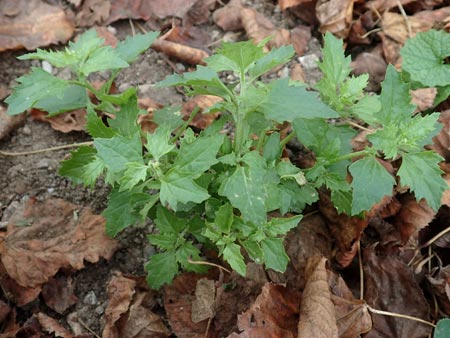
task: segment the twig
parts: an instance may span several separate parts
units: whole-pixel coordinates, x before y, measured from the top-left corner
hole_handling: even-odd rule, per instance
[[[358,259],[359,263],[360,281],[360,300],[363,300],[364,296],[364,274],[362,261],[361,246],[360,241],[358,241],[357,245]]]
[[[436,325],[428,321],[415,317],[386,311],[379,310],[375,309],[370,306],[366,304],[367,309],[371,312],[377,314],[394,317],[407,319],[419,322],[430,326],[434,328],[436,327]]]
[[[101,338],[101,336],[100,336],[88,326],[87,325],[87,324],[83,322],[80,318],[78,318],[78,322],[87,330],[97,338]]]
[[[205,261],[195,261],[188,257],[188,261],[190,264],[201,265],[206,265],[215,267],[227,272],[230,274],[231,274],[231,271],[217,264]]]
[[[348,124],[354,127],[365,131],[371,132],[375,131],[374,130],[367,128],[356,123],[352,121],[346,121]]]
[[[132,32],[132,33],[133,38],[136,34],[133,22],[131,18],[129,18],[129,22]]]
[[[410,23],[406,13],[400,1],[401,0],[397,0],[397,5],[400,12],[403,18],[404,18],[405,24],[407,28],[408,33],[408,37],[411,38],[412,36],[412,31]]]
[[[429,240],[423,244],[418,248],[420,248],[419,250],[428,246],[429,246],[441,237],[443,237],[446,233],[450,232],[450,226],[448,227],[437,234]]]
[[[30,151],[20,152],[12,152],[0,151],[0,155],[7,156],[19,156],[32,155],[46,152],[53,151],[70,148],[82,146],[88,146],[93,145],[93,141],[89,141],[87,142],[75,143],[66,145],[58,146],[42,149]]]
[[[362,35],[360,35],[360,39],[361,37],[362,39],[366,38],[370,35],[374,33],[376,33],[383,30],[381,29],[383,28],[375,28],[371,30]]]

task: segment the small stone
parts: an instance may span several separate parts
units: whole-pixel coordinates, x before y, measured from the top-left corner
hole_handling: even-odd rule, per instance
[[[313,54],[308,54],[310,55],[305,55],[298,58],[299,61],[303,68],[309,70],[318,68],[317,62],[319,61],[319,57],[317,55]]]
[[[104,313],[104,309],[103,306],[100,305],[95,308],[95,313],[99,315],[102,315]]]
[[[31,130],[29,126],[27,125],[26,125],[22,128],[22,132],[23,134],[29,136],[27,135],[31,135]]]
[[[98,300],[96,295],[94,291],[89,291],[86,295],[83,300],[83,303],[87,305],[94,305],[98,304]]]
[[[47,72],[47,73],[52,74],[53,68],[51,64],[47,61],[43,60],[45,61],[42,61],[42,69]]]
[[[176,63],[175,65],[178,71],[183,72],[187,69],[186,68],[182,63]]]

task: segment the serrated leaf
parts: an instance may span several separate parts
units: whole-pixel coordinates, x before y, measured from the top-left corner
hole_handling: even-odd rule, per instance
[[[117,173],[126,169],[127,163],[132,162],[143,163],[142,152],[142,146],[139,134],[135,134],[131,139],[120,135],[116,135],[111,138],[98,138],[94,139],[94,144],[98,152],[98,155],[112,173]]]
[[[188,261],[190,258],[194,261],[201,261],[200,254],[200,250],[193,245],[190,241],[185,242],[177,249],[176,254],[177,261],[181,264],[180,265],[188,271],[192,271],[198,273],[204,273],[208,270],[207,266],[198,264],[193,264]]]
[[[75,85],[73,85],[66,88],[62,93],[61,97],[53,96],[46,96],[36,102],[33,106],[34,107],[47,112],[49,117],[54,116],[60,113],[86,107],[88,96],[85,88]]]
[[[395,180],[380,163],[375,157],[366,157],[359,160],[350,165],[349,170],[353,178],[352,182],[353,194],[352,215],[356,215],[363,211],[368,210],[375,204],[379,202],[384,196],[391,196],[393,191],[392,190],[395,183]]]
[[[293,46],[282,46],[279,48],[275,48],[273,49],[262,57],[257,60],[249,69],[249,75],[254,79],[262,75],[277,66],[286,63],[294,56],[295,52]]]
[[[199,137],[193,142],[188,144],[184,143],[181,146],[174,164],[180,168],[180,171],[195,173],[202,173],[218,162],[217,158],[217,154],[223,142],[224,136],[220,134],[218,134],[211,136],[205,136]]]
[[[153,134],[147,133],[147,142],[144,146],[153,157],[157,161],[159,161],[161,157],[170,152],[175,148],[175,144],[168,144],[171,137],[171,127],[168,125],[162,125],[157,128]]]
[[[369,124],[374,124],[377,120],[376,114],[381,110],[381,104],[378,96],[364,96],[363,98],[349,108],[349,113],[354,116],[364,121]]]
[[[272,218],[268,223],[266,231],[269,236],[274,237],[281,235],[284,235],[293,228],[297,227],[303,216],[301,215],[291,217],[287,218]]]
[[[118,55],[124,60],[129,63],[134,62],[140,54],[147,50],[158,36],[160,32],[149,32],[145,34],[138,34],[133,37],[129,36],[123,41],[119,41],[115,49]]]
[[[273,81],[270,86],[270,90],[263,101],[259,106],[267,119],[282,123],[286,121],[292,121],[298,118],[329,118],[338,117],[338,114],[324,103],[318,99],[317,93],[309,91],[302,87],[289,86],[289,80],[286,78]]]
[[[126,169],[122,176],[119,180],[120,187],[120,191],[129,190],[136,186],[139,182],[143,181],[147,178],[147,174],[148,168],[145,164],[136,162],[130,162],[126,164]]]
[[[145,268],[147,275],[146,282],[154,289],[159,289],[162,285],[166,284],[170,284],[175,276],[178,272],[178,265],[176,261],[175,251],[165,251],[167,252],[155,254],[151,256],[149,261],[146,263]]]
[[[286,253],[283,244],[283,239],[279,238],[265,238],[260,242],[261,248],[263,252],[265,266],[270,269],[280,272],[284,272],[289,261],[289,258]]]
[[[189,202],[200,203],[209,198],[210,196],[207,191],[194,182],[192,174],[180,172],[175,168],[166,173],[160,180],[161,182],[160,198],[163,205],[169,205],[172,209],[176,211],[179,203],[184,204]]]
[[[164,207],[158,204],[157,208],[155,222],[160,232],[164,233],[179,234],[186,226],[186,220],[177,217],[172,213]]]
[[[245,240],[241,242],[241,243],[244,248],[247,252],[249,256],[254,262],[258,264],[262,264],[264,261],[264,257],[263,252],[259,243],[255,241],[249,240]]]
[[[181,112],[181,106],[168,106],[157,110],[153,112],[153,121],[159,126],[163,124],[169,125],[171,130],[173,130],[183,125],[184,121]]]
[[[258,224],[263,224],[266,220],[266,211],[265,204],[266,194],[264,178],[265,174],[264,161],[262,158],[259,159],[252,155],[253,158],[247,166],[237,166],[233,174],[224,180],[219,189],[219,195],[227,197],[233,206],[241,211],[244,220]]]
[[[352,211],[352,191],[335,190],[331,190],[331,201],[332,201],[335,208],[338,212],[339,214],[343,213],[347,215],[351,215]]]
[[[345,57],[343,46],[343,39],[337,39],[331,32],[327,32],[324,37],[324,46],[322,49],[323,58],[321,62],[318,63],[318,65],[324,75],[336,86],[344,81],[350,73],[351,69],[350,65],[351,59],[349,56]]]
[[[70,83],[62,79],[56,77],[39,68],[32,67],[31,73],[20,77],[16,81],[20,84],[13,88],[13,93],[4,101],[9,105],[8,107],[7,114],[11,115],[15,115],[23,112],[29,108],[33,107],[40,100],[46,97],[57,97],[61,98],[67,89],[72,86]]]
[[[400,178],[401,184],[409,187],[412,192],[414,192],[415,196],[418,201],[423,198],[427,201],[428,205],[434,210],[438,210],[441,204],[441,198],[444,191],[448,189],[448,186],[441,176],[443,173],[439,167],[438,163],[444,159],[438,154],[431,151],[421,151],[423,152],[404,154],[402,158],[402,163],[397,174]]]
[[[106,70],[111,70],[125,68],[129,66],[129,64],[119,56],[117,52],[110,46],[104,46],[93,51],[89,56],[87,60],[77,67],[77,70],[86,76],[94,72]]]
[[[444,31],[428,30],[428,31],[419,33],[414,37],[407,40],[404,46],[401,50],[402,62],[402,68],[410,74],[412,80],[417,81],[429,87],[440,86],[445,86],[449,84],[450,72],[450,66],[443,61],[450,55],[450,34]]]
[[[230,203],[225,203],[224,205],[220,206],[216,212],[215,211],[215,216],[214,223],[221,232],[225,234],[229,234],[230,233],[232,224],[234,219],[233,208]]]
[[[219,54],[215,54],[211,56],[210,56],[204,60],[207,63],[208,67],[216,71],[216,72],[227,71],[232,71],[238,73],[240,72],[240,68],[234,61],[223,55]]]
[[[134,208],[133,191],[124,191],[120,192],[117,188],[113,189],[108,197],[108,203],[107,207],[102,214],[106,219],[106,232],[108,236],[114,237],[125,228],[137,222],[140,218],[139,213]]]
[[[131,95],[127,102],[121,105],[120,109],[115,115],[115,119],[108,119],[108,122],[111,128],[116,131],[123,136],[130,137],[134,135],[141,130],[137,122],[137,118],[140,111],[137,104],[137,99],[135,91],[132,91]]]
[[[75,184],[93,185],[98,177],[100,176],[104,169],[104,165],[102,165],[97,160],[97,152],[93,147],[82,146],[75,151],[71,152],[71,157],[68,159],[61,162],[61,166],[59,170],[60,175],[70,178]]]
[[[392,65],[388,65],[384,81],[382,83],[382,91],[380,96],[381,108],[380,112],[377,115],[377,121],[384,125],[388,125],[394,122],[399,122],[410,118],[415,108],[415,106],[411,104],[411,98],[409,92],[409,86],[401,81],[400,73],[398,73]]]
[[[294,212],[301,212],[306,205],[310,205],[318,200],[319,196],[314,186],[310,184],[299,186],[296,181],[291,180],[287,180],[279,184],[278,188],[280,192],[280,204],[279,206],[281,214],[284,214],[289,211]]]
[[[246,265],[244,259],[240,251],[240,246],[234,243],[228,243],[224,248],[222,252],[223,257],[230,265],[232,269],[240,274],[240,275],[245,277],[246,273]]]
[[[116,133],[114,130],[105,125],[103,121],[91,107],[87,107],[87,117],[86,115],[87,123],[86,128],[91,137],[96,138],[112,138]]]
[[[346,80],[342,85],[340,89],[341,89],[341,100],[346,103],[351,105],[355,101],[363,97],[363,91],[366,87],[368,82],[369,76],[368,74],[363,74],[356,77],[351,77]]]
[[[147,236],[148,240],[151,244],[159,247],[165,250],[169,250],[175,248],[178,237],[174,234],[166,233],[162,233],[158,234],[151,234]]]

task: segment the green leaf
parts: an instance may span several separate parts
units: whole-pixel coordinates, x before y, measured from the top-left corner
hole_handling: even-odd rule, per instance
[[[259,243],[255,241],[249,240],[245,240],[241,242],[242,245],[249,255],[249,256],[254,262],[258,264],[262,264],[264,261],[264,257],[263,252]]]
[[[63,97],[65,91],[73,85],[64,80],[56,77],[39,68],[32,67],[31,73],[23,76],[15,80],[20,84],[13,88],[13,93],[4,101],[9,105],[8,108],[7,114],[11,115],[15,115],[23,112],[29,108],[33,107],[40,100],[47,97],[56,97],[60,98]]]
[[[201,261],[200,254],[200,250],[193,245],[191,241],[187,241],[178,248],[176,252],[176,256],[177,260],[181,265],[184,268],[188,271],[192,271],[198,273],[203,273],[207,272],[208,268],[204,265],[196,264],[189,263],[189,259],[196,261]]]
[[[363,211],[368,210],[375,204],[379,202],[386,195],[391,196],[393,187],[396,182],[392,176],[380,163],[375,157],[366,157],[359,160],[350,165],[349,170],[353,178],[352,184],[353,192],[353,202],[351,214],[356,215]]]
[[[164,124],[169,125],[171,130],[174,130],[179,127],[184,123],[181,111],[181,106],[168,106],[161,109],[159,109],[153,112],[153,122],[160,126]]]
[[[329,118],[338,117],[338,114],[321,101],[318,98],[318,94],[310,91],[308,91],[303,87],[289,86],[289,80],[286,78],[273,81],[270,86],[270,90],[259,107],[266,117],[268,119],[281,123],[288,121],[292,121],[298,118]]]
[[[268,223],[267,230],[267,234],[271,236],[271,237],[275,237],[280,235],[284,235],[290,230],[293,228],[297,227],[303,216],[301,215],[291,217],[287,218],[272,218]]]
[[[219,195],[227,197],[233,206],[241,211],[244,220],[258,224],[266,223],[266,211],[265,204],[266,194],[264,178],[265,174],[264,159],[255,153],[249,153],[247,166],[237,166],[233,174],[224,180],[219,189]]]
[[[97,178],[101,175],[105,168],[102,164],[97,162],[97,151],[91,147],[83,146],[75,151],[71,152],[71,157],[67,160],[62,161],[59,171],[60,175],[70,178],[74,183],[79,184],[89,185],[93,186]]]
[[[89,134],[94,138],[112,138],[116,133],[114,130],[106,126],[103,121],[91,107],[87,107],[87,123],[86,127]]]
[[[145,269],[147,273],[147,277],[146,279],[151,288],[155,289],[159,289],[162,285],[166,284],[170,284],[175,276],[179,271],[175,253],[173,250],[164,252],[152,255],[149,260],[145,266]]]
[[[135,199],[133,199],[133,191],[124,191],[120,192],[116,187],[111,192],[108,198],[108,205],[102,214],[106,219],[106,232],[108,236],[114,237],[125,228],[137,222],[140,218],[139,213],[134,208]]]
[[[429,87],[440,86],[445,86],[449,84],[450,72],[450,66],[443,61],[450,55],[450,34],[444,31],[428,30],[428,31],[419,33],[414,37],[407,40],[404,46],[401,50],[402,62],[402,68],[410,74],[412,80],[417,81]]]
[[[179,170],[185,172],[198,173],[198,174],[202,173],[218,162],[217,154],[224,140],[224,136],[220,134],[217,134],[212,136],[203,136],[198,138],[193,142],[188,144],[184,143],[181,146],[174,164],[180,168]]]
[[[265,266],[270,269],[280,272],[285,272],[286,268],[289,261],[289,258],[286,253],[283,244],[283,239],[279,238],[265,238],[260,243],[263,253]]]
[[[53,96],[46,96],[40,99],[33,105],[34,107],[49,113],[48,116],[54,116],[60,113],[68,111],[74,110],[85,107],[88,99],[88,97],[86,89],[80,86],[75,85],[71,85],[64,90],[61,97]]]
[[[232,224],[234,219],[233,208],[230,203],[225,203],[225,204],[219,207],[215,214],[214,224],[215,222],[215,224],[221,232],[225,234],[229,234],[230,233]]]
[[[338,212],[339,214],[343,213],[347,215],[351,215],[352,211],[352,191],[336,190],[332,190],[331,193],[331,201],[332,201],[335,208]]]
[[[277,66],[286,63],[294,56],[295,52],[293,46],[282,46],[279,48],[275,48],[273,49],[262,57],[257,60],[249,69],[249,75],[254,79],[262,75]]]
[[[111,70],[125,68],[129,66],[129,64],[121,58],[115,50],[110,46],[104,46],[93,51],[85,62],[79,65],[78,70],[80,72],[85,76],[87,76],[91,73],[99,71],[107,70]]]
[[[166,173],[161,179],[161,184],[160,197],[162,205],[169,205],[172,209],[176,211],[179,203],[184,204],[189,202],[200,203],[211,197],[206,190],[202,188],[193,181],[193,177],[191,173],[186,173],[180,172],[175,168]]]
[[[277,132],[273,132],[267,139],[263,147],[263,157],[269,162],[275,161],[276,160],[280,157],[282,149],[281,150],[280,139],[280,134]]]
[[[186,220],[181,218],[177,217],[164,207],[158,204],[156,214],[155,223],[158,228],[160,232],[165,233],[178,234],[187,227]]]
[[[162,156],[169,153],[175,148],[175,144],[169,144],[171,136],[171,127],[165,124],[157,127],[153,134],[147,133],[147,142],[144,146],[153,157],[158,162]]]
[[[165,250],[169,250],[175,248],[178,238],[179,237],[175,235],[177,234],[167,233],[162,233],[158,234],[151,234],[147,236],[148,240],[151,244],[159,247]]]
[[[134,62],[140,54],[147,50],[158,36],[160,32],[149,32],[145,34],[138,34],[132,37],[128,36],[124,41],[119,41],[115,49],[118,55],[124,60],[129,63]]]
[[[299,186],[294,180],[284,180],[281,184],[277,185],[280,192],[280,206],[279,206],[281,214],[284,214],[289,211],[296,212],[301,212],[306,205],[310,205],[318,200],[319,196],[314,186],[308,184],[303,186]]]
[[[127,102],[120,106],[120,110],[116,114],[114,119],[108,119],[108,122],[111,128],[116,131],[123,136],[131,137],[141,130],[137,122],[137,118],[140,111],[137,104],[137,98],[134,92]]]
[[[372,95],[374,96],[365,96],[355,104],[349,108],[349,113],[354,116],[364,121],[369,124],[374,124],[377,120],[376,115],[381,109],[381,104],[378,96]]]
[[[433,338],[446,338],[450,337],[450,319],[446,318],[445,318],[438,320],[433,336]]]
[[[111,138],[98,138],[94,139],[94,144],[98,152],[98,156],[112,173],[120,172],[126,169],[127,163],[132,162],[143,163],[141,142],[139,134],[135,134],[131,139],[120,135],[116,135]]]
[[[224,248],[222,252],[222,254],[224,258],[230,265],[232,269],[240,274],[240,275],[245,277],[246,273],[246,265],[243,257],[240,251],[241,247],[238,245],[234,243],[228,243]]]
[[[380,96],[381,108],[380,112],[377,115],[377,121],[386,126],[394,122],[400,122],[411,117],[412,113],[414,112],[415,106],[411,104],[411,98],[409,92],[409,86],[401,81],[400,73],[398,73],[392,65],[388,65],[385,78],[382,84],[382,91]]]
[[[145,164],[136,162],[130,162],[126,164],[126,169],[123,175],[119,180],[120,187],[119,191],[129,190],[136,186],[139,182],[143,181],[147,178],[147,174],[148,168]]]
[[[401,185],[409,186],[410,190],[414,193],[417,200],[424,198],[432,209],[438,210],[441,204],[441,198],[444,191],[448,189],[448,186],[441,176],[443,173],[439,167],[438,163],[444,159],[438,154],[431,151],[421,151],[423,152],[404,154],[402,158],[402,163],[397,174],[400,178]]]

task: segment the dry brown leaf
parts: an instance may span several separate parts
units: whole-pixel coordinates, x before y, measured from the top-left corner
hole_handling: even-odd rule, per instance
[[[0,245],[1,260],[8,274],[19,284],[25,287],[36,287],[46,282],[61,268],[68,268],[83,269],[85,260],[94,264],[102,257],[109,260],[117,246],[117,242],[107,237],[105,233],[105,220],[102,216],[93,214],[89,207],[82,208],[61,199],[50,199],[40,202],[31,198],[25,205],[22,210],[18,210],[9,220],[7,233]],[[31,226],[14,226],[24,221],[29,222]]]
[[[379,310],[394,312],[420,318],[424,320],[429,320],[429,306],[420,288],[417,283],[412,269],[398,258],[398,253],[389,251],[380,245],[371,245],[365,249],[363,254],[365,301],[372,307]],[[406,319],[374,314],[372,314],[373,326],[372,330],[365,335],[365,338],[394,337],[422,338],[428,336],[431,332],[431,327],[417,322]]]
[[[444,157],[447,162],[450,161],[450,109],[441,112],[438,121],[442,124],[442,128],[437,136],[433,137],[433,144],[429,147],[435,151],[439,154]]]
[[[434,276],[428,275],[427,278],[431,285],[435,295],[439,303],[439,309],[445,312],[448,317],[450,314],[450,264],[438,270],[440,271]]]
[[[104,45],[108,45],[114,48],[117,46],[118,40],[116,37],[107,27],[103,26],[95,26],[94,29],[96,30],[97,34],[99,37],[104,39]]]
[[[271,283],[265,283],[260,294],[250,308],[243,314],[238,316],[238,324],[239,330],[243,332],[228,337],[270,338],[274,337],[287,338],[292,338],[296,336],[299,310],[300,292],[286,288],[280,285],[275,285]]]
[[[70,332],[60,324],[58,322],[56,319],[52,318],[41,312],[40,312],[35,315],[39,322],[43,330],[49,333],[53,333],[56,337],[69,338],[74,338],[74,337],[71,332]]]
[[[2,0],[0,4],[0,43],[0,51],[24,48],[28,50],[33,50],[38,47],[47,46],[51,44],[65,43],[72,37],[75,28],[73,23],[59,6],[52,6],[40,0]]]
[[[151,47],[157,51],[161,52],[167,55],[167,56],[176,58],[180,60],[189,64],[196,65],[205,65],[204,59],[209,56],[206,52],[200,49],[194,48],[184,45],[165,40],[158,38],[153,43]]]
[[[303,3],[311,1],[309,0],[278,0],[278,4],[280,8],[280,9],[284,11],[286,9],[297,6],[302,4]]]
[[[72,277],[63,275],[59,275],[54,278],[50,278],[48,282],[42,287],[42,297],[48,307],[60,314],[63,314],[68,308],[76,303],[77,299],[74,293],[74,285]]]
[[[194,4],[188,11],[184,19],[183,18],[183,23],[188,26],[193,25],[199,25],[207,22],[210,16],[210,9],[215,6],[216,0],[197,0]]]
[[[33,108],[30,112],[31,117],[35,120],[49,123],[53,129],[64,133],[68,133],[72,131],[81,131],[85,130],[86,124],[86,109],[78,109],[73,111],[62,113],[52,117],[48,117],[46,112]]]
[[[336,323],[336,319],[334,306],[331,300],[331,294],[327,280],[326,262],[326,258],[315,256],[309,259],[306,274],[307,282],[301,298],[300,315],[300,320],[298,324],[298,337],[321,338],[338,338],[338,328]]]
[[[13,116],[10,116],[6,114],[6,108],[2,106],[0,106],[0,140],[1,140],[7,136],[10,132],[14,130],[22,124],[26,119],[26,114],[21,114]]]
[[[194,108],[197,106],[201,109],[194,118],[190,125],[200,129],[205,129],[216,119],[219,114],[218,112],[212,113],[203,114],[202,111],[221,101],[222,99],[215,96],[209,95],[198,95],[188,100],[184,105],[183,103],[182,112],[185,120],[187,120]]]
[[[352,18],[354,0],[318,0],[316,6],[316,15],[320,25],[320,31],[323,33],[330,32],[341,38],[346,38],[348,35]]]
[[[412,194],[407,194],[398,198],[401,204],[400,210],[393,220],[393,224],[397,226],[401,234],[401,238],[403,242],[407,242],[410,238],[417,239],[420,230],[427,226],[432,221],[436,214],[436,211],[429,207],[425,200],[423,199],[418,202]]]
[[[373,1],[368,1],[365,5],[365,7],[371,10],[376,11],[379,13],[383,13],[391,9],[391,8],[398,7],[399,1],[397,0],[371,0]],[[416,1],[418,0],[400,0],[400,5],[405,5],[412,2]]]
[[[99,24],[99,25],[104,24],[110,15],[111,8],[111,4],[109,0],[84,0],[81,9],[78,13],[76,19],[77,26],[86,27],[90,27]]]
[[[170,333],[159,316],[153,313],[152,309],[156,303],[153,299],[154,293],[150,291],[144,282],[132,278],[128,278],[118,273],[109,282],[107,289],[109,301],[105,314],[106,323],[102,334],[102,338],[160,338],[169,337]]]
[[[7,317],[11,312],[11,307],[7,304],[4,301],[0,300],[0,323],[4,323]]]
[[[303,69],[300,63],[295,63],[291,70],[290,76],[291,80],[295,81],[299,81],[305,83],[305,77]]]
[[[213,19],[216,24],[225,31],[234,31],[239,30],[243,28],[242,20],[241,20],[242,0],[232,0],[226,5],[216,10],[213,14]]]
[[[311,28],[307,26],[302,25],[298,25],[292,30],[291,31],[291,36],[290,34],[291,41],[296,53],[299,57],[304,55],[306,50],[307,50],[308,44],[311,38]]]
[[[195,298],[192,303],[192,311],[191,318],[194,323],[197,323],[214,316],[215,309],[216,293],[215,281],[205,278],[201,278],[197,283],[195,293]]]
[[[196,48],[203,50],[210,42],[209,36],[205,30],[194,26],[182,27],[174,25],[164,36],[163,38],[165,41],[169,41]]]
[[[421,88],[414,90],[410,90],[411,99],[411,103],[417,106],[416,111],[417,111],[421,112],[433,107],[434,105],[434,101],[437,94],[437,89],[435,88]]]
[[[304,2],[300,4],[295,7],[291,7],[290,10],[293,14],[299,18],[305,23],[314,26],[318,24],[318,21],[316,15],[316,5],[318,1],[319,0],[310,0]]]
[[[376,92],[380,90],[381,86],[381,83],[384,79],[386,71],[387,64],[383,57],[383,51],[381,45],[379,45],[370,52],[365,52],[361,53],[351,62],[351,66],[355,75],[359,75],[367,73],[369,74],[368,90]]]
[[[384,56],[387,63],[390,64],[394,65],[397,70],[401,70],[401,57],[399,53],[400,50],[402,46],[399,43],[392,39],[387,36],[383,32],[379,32],[378,34],[381,39],[382,43],[382,47]]]
[[[385,12],[381,19],[381,26],[384,34],[388,37],[401,45],[403,45],[410,36],[409,35],[408,27],[411,29],[411,33],[413,36],[418,32],[422,32],[428,30],[432,27],[433,23],[425,20],[422,20],[414,16],[408,16],[407,18],[408,26],[404,18],[401,14],[389,12]]]

